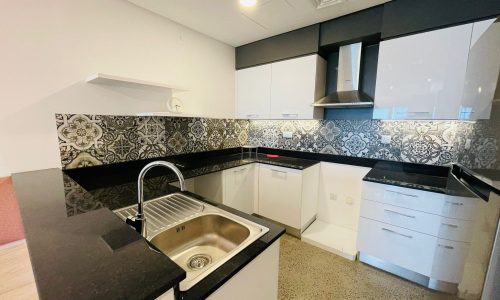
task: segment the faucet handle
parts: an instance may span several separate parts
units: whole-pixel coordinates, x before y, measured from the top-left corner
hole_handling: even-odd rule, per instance
[[[138,217],[129,217],[131,216],[127,217],[125,221],[126,223],[127,224],[132,227],[139,233],[141,233],[141,221],[136,218]]]

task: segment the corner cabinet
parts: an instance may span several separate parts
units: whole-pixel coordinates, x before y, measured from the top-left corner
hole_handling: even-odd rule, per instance
[[[258,207],[258,214],[262,216],[288,226],[294,231],[290,233],[298,235],[315,219],[317,211],[317,203],[319,172],[319,164],[300,170],[276,166],[260,164],[259,168]]]
[[[492,101],[498,75],[499,61],[497,56],[491,54],[500,51],[500,46],[491,32],[495,29],[492,25],[492,20],[466,24],[383,41],[380,44],[373,119],[487,119],[490,115]],[[475,43],[472,39],[478,39],[481,43]],[[478,52],[490,55],[474,54]],[[473,82],[480,79],[481,83]]]
[[[312,106],[313,102],[325,96],[326,70],[326,61],[318,55],[310,55],[236,71],[236,118],[253,119],[318,119],[323,117],[323,109]]]

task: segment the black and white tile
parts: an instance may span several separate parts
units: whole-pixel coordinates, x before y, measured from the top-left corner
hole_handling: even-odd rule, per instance
[[[63,168],[76,168],[141,159],[230,148],[250,144],[262,147],[399,161],[425,164],[446,165],[452,162],[459,162],[471,168],[500,168],[500,124],[496,117],[475,122],[445,121],[333,120],[246,120],[177,117],[156,117],[112,116],[69,114],[57,114],[56,119],[60,151]],[[283,138],[284,133],[291,134],[291,138]]]
[[[147,116],[143,117],[129,116],[111,116],[72,114],[56,114],[56,121],[59,139],[59,145],[62,165],[65,169],[76,168],[150,158],[158,158],[172,155],[214,150],[236,147],[247,144],[249,122],[245,120],[195,118]]]
[[[438,165],[445,165],[455,162],[459,162],[467,166],[477,168],[494,168],[498,166],[500,125],[495,129],[494,119],[476,122],[444,121],[401,121],[369,120],[293,120],[250,120],[249,143],[259,146],[282,149],[371,158],[416,163]],[[292,138],[282,138],[285,132],[292,132]]]

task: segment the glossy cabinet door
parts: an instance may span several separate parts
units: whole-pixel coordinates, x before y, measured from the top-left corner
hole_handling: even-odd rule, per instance
[[[374,119],[458,119],[465,79],[472,28],[472,23],[458,26],[451,27],[384,41],[380,45],[375,96]]]
[[[326,63],[324,59],[317,55],[312,55],[278,62],[272,64],[271,107],[271,119],[307,119],[322,118],[322,108],[315,108],[311,106],[315,100],[324,97],[325,85]]]
[[[469,54],[463,95],[460,108],[459,119],[466,120],[489,119],[491,114],[492,102],[495,97],[495,93],[498,83],[500,64],[500,22],[494,23],[495,19],[492,19],[474,23]]]
[[[271,64],[253,67],[236,71],[236,117],[243,119],[269,119],[270,115],[271,78]]]
[[[223,171],[223,204],[244,212],[251,215],[254,211],[254,203],[256,202],[257,192],[257,173],[255,170],[255,164],[250,164],[226,170]]]
[[[301,228],[301,210],[302,188],[302,175],[300,170],[291,169],[275,166],[261,164],[259,167],[259,197],[258,214],[262,216],[273,220],[297,229]]]

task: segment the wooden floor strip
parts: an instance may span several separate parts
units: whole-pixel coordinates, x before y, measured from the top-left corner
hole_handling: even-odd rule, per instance
[[[16,299],[37,300],[38,296],[35,283],[30,261],[28,250],[25,242],[0,250],[0,299]]]

